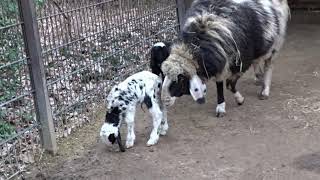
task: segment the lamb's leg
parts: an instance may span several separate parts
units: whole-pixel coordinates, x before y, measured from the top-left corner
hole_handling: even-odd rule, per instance
[[[125,120],[127,124],[127,133],[126,144],[126,148],[130,148],[133,147],[135,139],[134,127],[134,123],[135,109],[131,109],[133,110],[128,111],[126,114]]]
[[[241,73],[237,73],[239,74],[234,74],[229,77],[226,81],[226,85],[227,89],[229,89],[234,95],[234,97],[238,105],[242,105],[243,104],[245,99],[244,98],[236,88],[236,85],[238,80],[241,76]]]
[[[165,106],[163,106],[162,111],[163,115],[160,127],[160,135],[164,135],[162,136],[166,135],[168,128],[169,128],[167,120],[167,110]]]
[[[225,112],[225,107],[224,92],[223,81],[218,81],[216,82],[217,94],[217,99],[216,116],[219,117],[223,117],[225,115],[226,111]]]
[[[259,97],[261,100],[268,99],[269,95],[270,95],[270,91],[272,76],[273,66],[272,61],[272,57],[271,57],[267,59],[266,59],[264,63],[264,78],[263,87],[261,92],[259,96]]]
[[[163,114],[158,103],[154,100],[156,99],[150,99],[151,103],[148,107],[153,119],[153,129],[150,135],[150,138],[147,143],[147,146],[149,146],[153,145],[157,143],[159,138],[159,128],[161,124],[161,122],[163,118]]]

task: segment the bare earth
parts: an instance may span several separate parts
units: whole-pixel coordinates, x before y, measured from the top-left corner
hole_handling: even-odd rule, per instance
[[[226,91],[227,113],[224,118],[215,118],[216,94],[215,83],[209,82],[207,104],[198,106],[189,96],[179,99],[169,113],[169,132],[167,136],[161,137],[159,143],[152,147],[147,147],[146,143],[151,130],[151,123],[149,114],[140,110],[136,118],[136,145],[124,153],[119,152],[118,147],[109,148],[97,142],[97,137],[103,117],[94,124],[81,129],[71,137],[61,141],[59,155],[54,158],[45,156],[39,167],[27,175],[27,179],[99,179],[122,180],[135,179],[139,180],[170,179],[191,179],[198,180],[202,179],[227,180],[316,180],[320,179],[320,38],[320,25],[290,25],[289,34],[284,48],[276,62],[270,99],[265,101],[258,100],[257,95],[261,88],[254,85],[252,70],[245,75],[238,84],[238,88],[246,99],[243,106],[237,106],[231,93]]]

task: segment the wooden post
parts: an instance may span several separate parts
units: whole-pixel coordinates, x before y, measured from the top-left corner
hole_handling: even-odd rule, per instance
[[[28,58],[28,64],[30,75],[32,87],[34,91],[34,97],[36,113],[37,120],[40,124],[40,130],[41,142],[44,149],[49,152],[53,154],[57,153],[57,146],[56,139],[53,122],[52,114],[49,102],[48,93],[46,85],[46,81],[43,61],[42,59],[40,41],[37,20],[35,13],[35,8],[33,0],[18,0],[21,21],[23,22],[22,27],[23,34],[26,54]]]
[[[179,21],[180,30],[181,30],[183,26],[185,21],[185,17],[187,9],[190,7],[193,1],[194,0],[176,0],[177,7],[178,23]]]

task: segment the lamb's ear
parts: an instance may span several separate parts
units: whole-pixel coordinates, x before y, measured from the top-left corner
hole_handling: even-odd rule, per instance
[[[121,152],[125,152],[125,149],[121,141],[121,135],[119,130],[118,135],[116,139],[119,146],[119,148]]]
[[[108,140],[113,144],[115,143],[116,139],[116,138],[114,133],[113,133],[108,136]]]

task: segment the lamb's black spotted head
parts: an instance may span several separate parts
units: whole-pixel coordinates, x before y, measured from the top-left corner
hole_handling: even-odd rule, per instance
[[[122,111],[117,107],[113,107],[107,111],[105,118],[105,122],[101,128],[100,133],[100,137],[102,141],[103,142],[108,145],[111,145],[115,143],[118,137],[119,133],[119,126],[121,122],[122,115]]]

